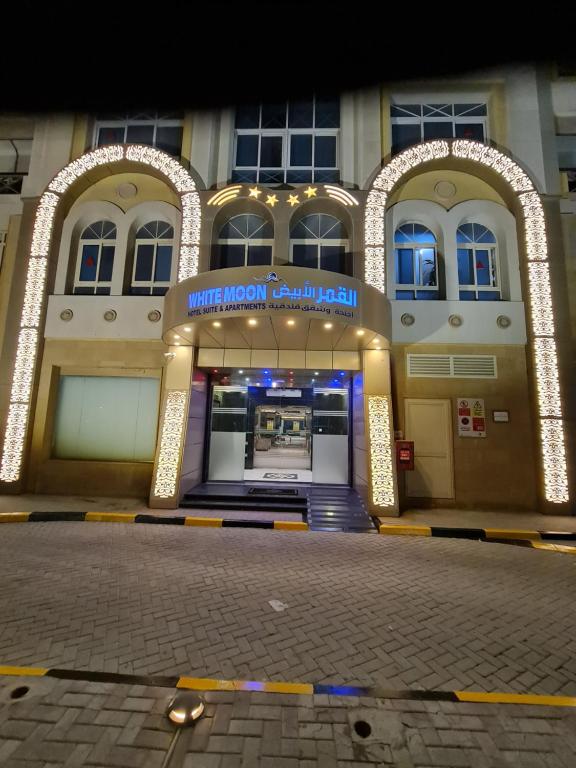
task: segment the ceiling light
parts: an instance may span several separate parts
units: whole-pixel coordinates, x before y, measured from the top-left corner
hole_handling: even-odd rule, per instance
[[[244,373],[243,369],[241,369],[238,371],[239,374],[243,374]]]
[[[189,332],[191,331],[191,327],[187,326],[183,328],[185,332]]]
[[[258,321],[257,320],[252,318],[248,320],[248,324],[251,326],[256,326]]]
[[[294,326],[295,324],[295,320],[291,319],[290,319],[285,323],[289,326]]]
[[[180,346],[180,342],[174,342],[175,347],[176,346]]]
[[[174,333],[174,338],[176,339],[180,339],[180,336],[178,334]]]
[[[328,322],[329,323],[324,323],[324,328],[328,330],[332,328],[333,326],[333,324]]]
[[[215,321],[212,323],[213,327],[220,328],[221,326],[221,322],[219,321]]]
[[[320,372],[316,371],[314,372],[315,376],[317,376],[320,374],[318,373]]]
[[[360,329],[356,331],[356,335],[359,336],[363,336],[365,335],[365,331],[362,329]]]
[[[249,379],[251,378],[247,377],[245,379],[246,382],[248,382],[251,380]]]

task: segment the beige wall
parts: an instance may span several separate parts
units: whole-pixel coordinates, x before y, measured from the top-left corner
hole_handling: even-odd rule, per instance
[[[60,373],[83,375],[152,376],[161,377],[166,359],[163,354],[166,347],[160,342],[102,342],[46,340],[44,348],[33,429],[31,454],[26,491],[36,493],[48,493],[66,495],[82,494],[104,496],[120,496],[144,498],[148,496],[154,462],[119,462],[56,460],[50,458],[53,425],[58,393],[58,380]]]
[[[462,346],[452,345],[392,345],[395,430],[404,431],[404,398],[447,398],[451,399],[454,455],[455,507],[482,509],[536,510],[538,481],[534,422],[530,402],[525,348],[518,346],[491,347],[486,345]],[[406,378],[406,352],[417,354],[493,354],[497,357],[498,378],[489,380],[458,378]],[[486,438],[457,437],[456,401],[457,397],[484,398],[486,411]],[[447,506],[445,499],[435,504],[433,500],[418,500],[402,498],[403,506]],[[493,423],[491,410],[509,410],[510,423]],[[402,495],[404,482],[400,477],[399,482]]]

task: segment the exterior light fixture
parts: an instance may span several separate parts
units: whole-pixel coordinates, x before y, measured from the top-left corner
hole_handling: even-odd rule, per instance
[[[168,705],[167,712],[167,717],[174,723],[179,726],[191,725],[203,715],[205,710],[205,703],[203,699],[192,692],[187,691],[185,692],[178,692],[171,700]]]
[[[248,325],[252,326],[256,326],[258,321],[255,319],[253,318],[248,320]]]
[[[295,320],[291,319],[290,319],[285,323],[289,326],[294,326],[295,324]]]
[[[328,330],[332,328],[333,326],[333,324],[328,322],[326,323],[324,323],[324,328]]]
[[[360,337],[365,335],[365,331],[362,329],[360,329],[356,331],[356,335]]]
[[[220,328],[221,326],[221,322],[219,321],[215,321],[211,324],[216,328]]]

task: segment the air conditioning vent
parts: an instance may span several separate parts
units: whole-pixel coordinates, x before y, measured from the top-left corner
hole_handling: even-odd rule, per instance
[[[407,377],[470,378],[497,378],[496,357],[488,355],[431,355],[407,354]]]
[[[414,377],[418,376],[423,377],[451,377],[451,372],[450,355],[422,355],[408,354],[408,375]]]
[[[453,376],[461,378],[496,378],[496,358],[493,356],[452,356],[453,372]]]

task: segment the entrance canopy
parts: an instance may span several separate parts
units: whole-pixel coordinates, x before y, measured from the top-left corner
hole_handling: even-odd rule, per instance
[[[193,345],[206,348],[313,350],[348,350],[375,349],[389,346],[391,331],[391,314],[389,300],[375,289],[353,278],[330,272],[299,267],[279,266],[272,270],[268,267],[245,267],[224,269],[203,273],[175,286],[166,294],[163,339],[169,345]]]

